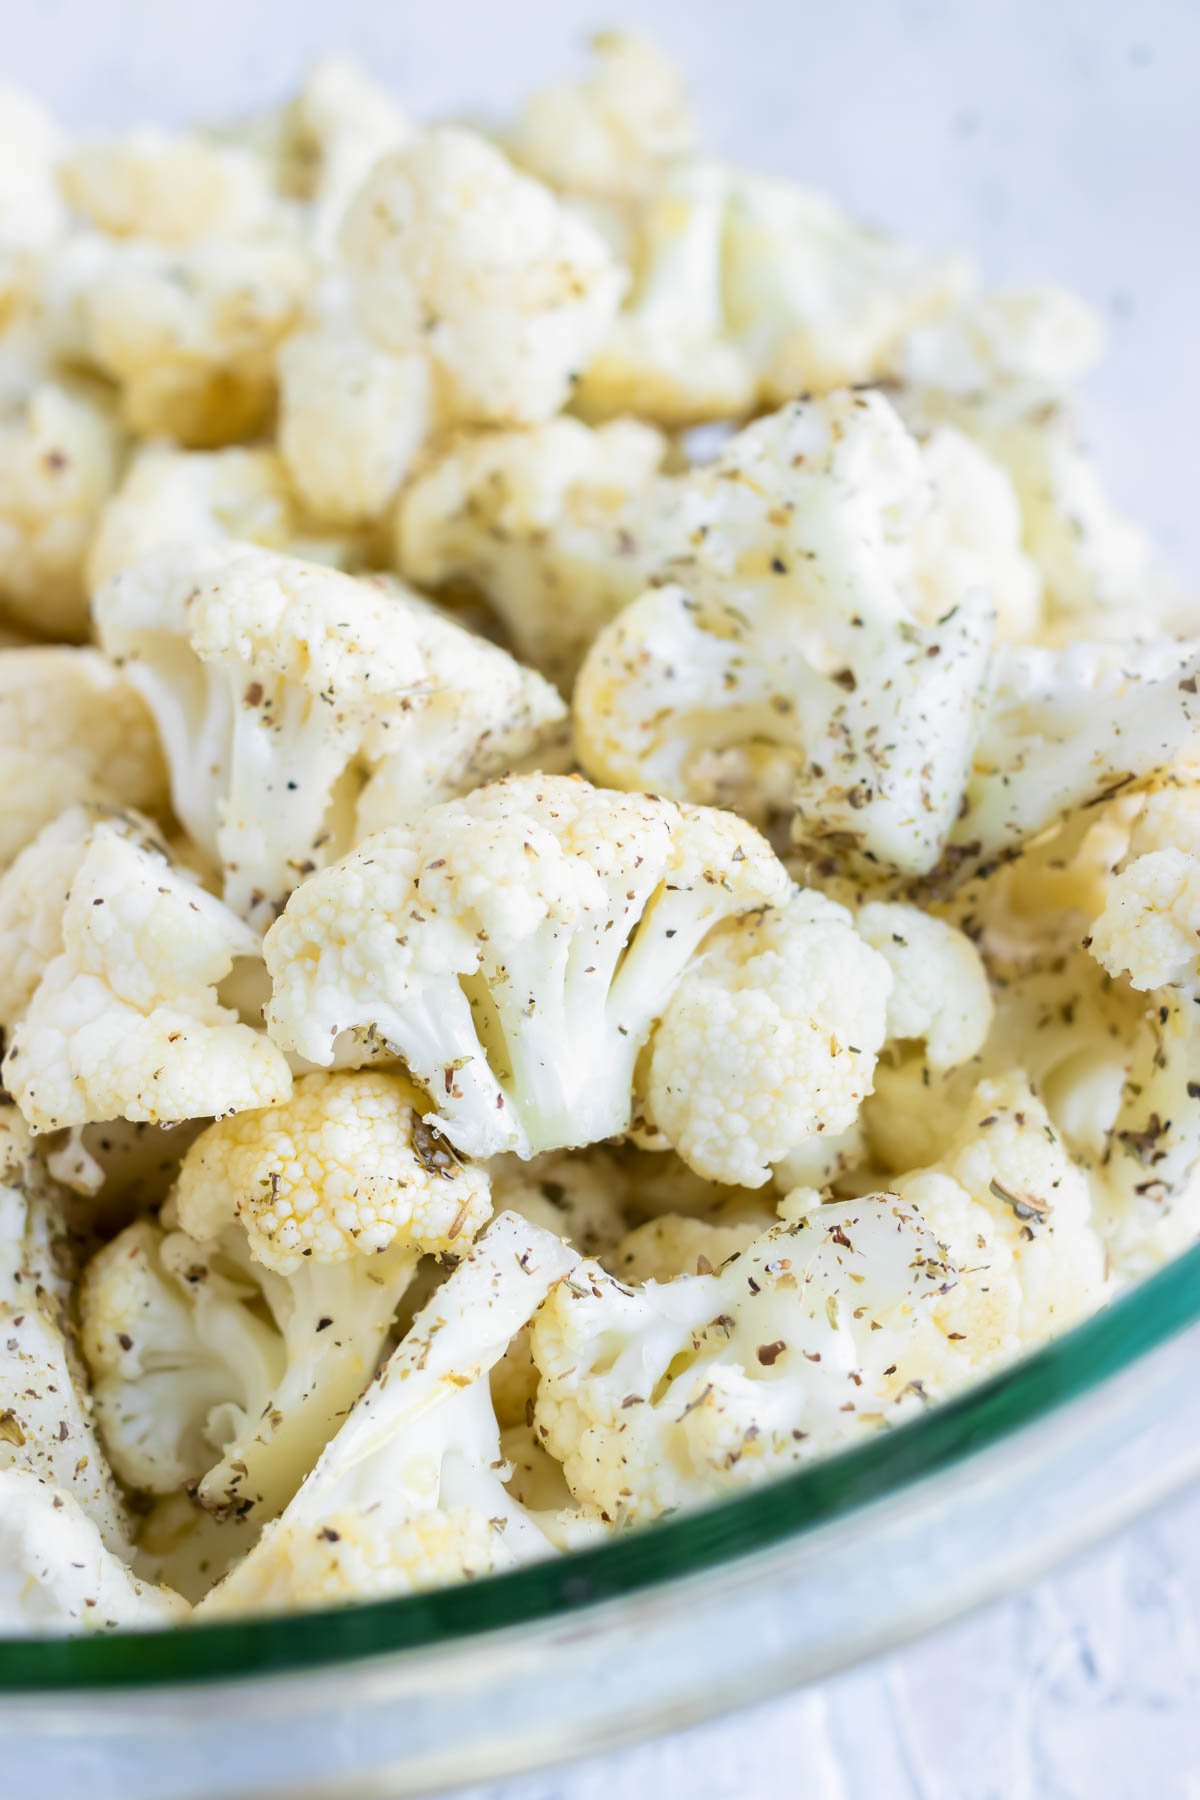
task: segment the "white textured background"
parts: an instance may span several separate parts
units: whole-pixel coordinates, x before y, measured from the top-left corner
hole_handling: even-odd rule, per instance
[[[715,148],[830,190],[855,210],[937,249],[969,248],[992,281],[1055,278],[1079,289],[1109,321],[1111,359],[1092,384],[1091,433],[1119,495],[1155,533],[1174,568],[1200,590],[1200,503],[1196,421],[1200,408],[1200,3],[1145,0],[1138,5],[1058,0],[832,0],[627,0],[608,15],[601,0],[436,0],[436,4],[254,0],[0,0],[4,75],[37,88],[79,132],[142,118],[170,120],[242,110],[285,90],[317,54],[350,50],[393,85],[414,112],[504,107],[519,90],[563,72],[584,32],[612,21],[639,24],[657,34],[689,71]],[[1200,1798],[1200,1501],[1189,1501],[1032,1593],[893,1658],[761,1712],[569,1772],[472,1792],[470,1800],[739,1800],[1194,1800]]]

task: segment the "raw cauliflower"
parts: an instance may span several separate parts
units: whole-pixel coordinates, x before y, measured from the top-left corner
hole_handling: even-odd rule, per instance
[[[596,632],[643,590],[663,558],[655,514],[669,505],[658,472],[667,448],[660,433],[634,420],[623,420],[592,430],[573,418],[560,418],[522,430],[461,434],[430,455],[403,491],[396,513],[396,565],[407,578],[428,589],[464,581],[480,592],[500,617],[518,653],[567,688]]]
[[[721,919],[784,899],[787,876],[757,832],[728,815],[595,789],[578,778],[532,775],[510,778],[428,812],[411,827],[376,834],[344,860],[304,883],[267,937],[264,951],[275,985],[267,1019],[278,1041],[316,1063],[328,1064],[343,1033],[371,1029],[397,1052],[429,1092],[440,1129],[465,1151],[482,1156],[513,1148],[519,1155],[602,1140],[628,1129],[635,1061],[695,949]]]
[[[95,599],[100,638],[154,713],[170,767],[174,808],[193,838],[223,869],[225,898],[238,912],[262,925],[274,917],[298,882],[376,827],[403,821],[425,807],[531,758],[554,739],[565,710],[554,689],[496,647],[474,638],[411,594],[246,545],[197,544],[165,550],[120,571]]]
[[[85,577],[85,559],[103,507],[117,484],[123,436],[109,398],[98,385],[81,380],[44,378],[31,381],[6,399],[0,413],[0,613],[39,635],[77,640],[88,636],[88,593]]]
[[[1168,986],[1194,995],[1200,985],[1200,792],[1190,778],[1147,795],[1122,858],[1106,884],[1102,910],[1091,925],[1087,944],[1093,956],[1114,978],[1125,974],[1134,988],[1144,991]]]
[[[378,162],[349,208],[341,239],[362,325],[381,347],[398,356],[420,351],[431,360],[438,412],[444,423],[531,423],[560,410],[615,314],[624,278],[597,233],[561,206],[544,186],[519,172],[490,144],[466,130],[443,128],[424,133]]]
[[[0,259],[8,253],[37,250],[55,241],[66,225],[66,212],[57,187],[56,170],[62,150],[61,132],[48,111],[32,96],[7,83],[0,87]]]
[[[161,814],[167,799],[166,772],[152,719],[140,694],[94,649],[55,646],[0,650],[0,870],[54,818],[79,802],[91,802]]]
[[[154,129],[142,129],[120,139],[78,144],[58,163],[58,185],[72,209],[91,227],[117,238],[140,238],[170,245],[190,244],[205,238],[249,236],[268,221],[274,199],[263,162],[246,150],[217,143],[197,135],[173,135]]]
[[[856,224],[823,197],[783,182],[748,176],[713,162],[687,158],[672,165],[648,193],[632,235],[633,284],[624,309],[580,382],[578,400],[585,417],[599,418],[634,412],[672,427],[742,414],[848,384],[868,383],[892,369],[907,333],[949,307],[963,289],[966,273],[958,262],[933,262]]]
[[[969,937],[947,922],[913,906],[875,901],[862,907],[854,918],[858,934],[887,961],[893,979],[887,1003],[887,1038],[896,1042],[923,1041],[928,1067],[939,1071],[963,1065],[981,1049],[991,1026],[993,1008],[986,967]]]
[[[303,1076],[288,1102],[209,1127],[186,1154],[163,1225],[138,1222],[97,1255],[85,1276],[81,1299],[83,1344],[94,1378],[98,1416],[114,1464],[130,1486],[158,1494],[195,1481],[202,1505],[220,1515],[269,1517],[281,1510],[372,1375],[396,1312],[422,1256],[464,1251],[491,1211],[488,1178],[456,1155],[420,1117],[421,1097],[401,1075],[365,1071]]]
[[[400,1594],[508,1568],[552,1553],[550,1541],[505,1489],[506,1465],[488,1392],[488,1372],[546,1294],[578,1260],[559,1240],[509,1213],[499,1216],[428,1303],[365,1395],[359,1400],[281,1517],[203,1604],[206,1616],[272,1612]]]
[[[115,494],[104,505],[88,552],[86,568],[89,587],[94,592],[120,570],[151,553],[179,544],[244,542],[338,567],[355,567],[362,559],[365,547],[353,536],[335,535],[306,517],[282,456],[273,449],[232,447],[212,452],[184,451],[161,442],[139,446]]]
[[[0,1632],[5,1638],[160,1628],[184,1622],[190,1610],[186,1602],[172,1591],[140,1580],[120,1557],[107,1548],[94,1523],[71,1496],[22,1468],[0,1468]]]
[[[849,913],[819,894],[796,891],[783,907],[735,920],[716,933],[677,988],[654,1035],[649,1063],[648,1110],[660,1132],[694,1169],[711,1180],[757,1187],[769,1180],[772,1166],[819,1132],[839,1134],[850,1128],[870,1087],[877,1053],[883,1042],[892,983],[886,960],[859,938]]]
[[[121,822],[79,816],[62,840],[53,825],[23,852],[0,882],[0,916],[16,911],[17,934],[8,934],[21,983],[3,1011],[10,1030],[3,1080],[29,1124],[39,1132],[115,1118],[169,1122],[269,1105],[291,1091],[291,1074],[281,1051],[218,1002],[215,990],[238,957],[254,957],[258,941],[248,927],[144,837],[131,836]]]
[[[429,363],[422,354],[391,355],[351,328],[328,325],[294,333],[282,346],[279,357],[279,448],[297,493],[314,516],[335,527],[361,527],[383,515],[434,423]]]

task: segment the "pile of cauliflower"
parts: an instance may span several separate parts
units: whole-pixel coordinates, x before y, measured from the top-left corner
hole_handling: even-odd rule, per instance
[[[230,127],[69,144],[34,100],[3,91],[0,197],[0,1024],[0,1629],[9,1633],[120,1628],[377,1598],[512,1568],[724,1496],[892,1428],[1066,1329],[1200,1236],[1200,649],[1187,604],[1107,496],[1079,441],[1072,387],[1100,349],[1095,320],[1055,290],[981,291],[968,268],[893,244],[809,192],[703,156],[679,77],[639,38],[605,35],[582,78],[543,91],[494,133],[414,123],[358,70],[323,64],[287,105]]]

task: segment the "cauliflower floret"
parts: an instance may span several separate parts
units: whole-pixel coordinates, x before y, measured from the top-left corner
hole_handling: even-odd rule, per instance
[[[1099,963],[1115,978],[1126,974],[1132,986],[1140,990],[1174,987],[1194,995],[1200,985],[1200,863],[1189,850],[1164,848],[1137,857],[1112,877],[1103,912],[1091,926],[1089,947]]]
[[[799,395],[874,380],[893,367],[902,339],[917,326],[946,309],[961,294],[966,273],[958,262],[933,262],[854,223],[822,197],[786,183],[743,175],[718,164],[689,160],[676,164],[653,190],[637,223],[632,254],[635,280],[625,309],[580,384],[577,400],[586,417],[609,417],[631,409],[670,426],[738,415],[758,406],[776,406]]]
[[[238,957],[255,956],[258,942],[246,925],[144,839],[136,842],[119,823],[102,820],[52,844],[54,878],[31,900],[31,872],[43,839],[35,840],[0,881],[0,915],[14,905],[19,923],[6,987],[13,988],[15,966],[23,989],[9,995],[5,1021],[13,1027],[2,1069],[5,1084],[35,1132],[115,1118],[166,1122],[265,1106],[285,1096],[292,1086],[287,1062],[275,1045],[219,1004],[214,990]]]
[[[109,399],[97,386],[83,381],[34,379],[6,399],[0,419],[0,610],[36,633],[77,640],[88,635],[88,604],[84,573],[85,557],[103,506],[117,484],[122,438]]]
[[[956,1133],[935,1167],[902,1175],[895,1184],[902,1201],[914,1206],[959,1271],[959,1282],[939,1308],[939,1323],[956,1337],[962,1354],[980,1374],[1040,1344],[1095,1311],[1109,1297],[1105,1250],[1086,1174],[1069,1157],[1024,1074],[1012,1073],[980,1083],[959,1115]]]
[[[1200,643],[1163,638],[1138,644],[1076,642],[1059,651],[1038,646],[1002,646],[995,657],[986,712],[974,752],[973,767],[952,832],[942,873],[956,879],[1013,853],[1049,826],[1160,774],[1194,741],[1200,714],[1196,690],[1200,669]]]
[[[380,156],[409,140],[414,129],[388,94],[348,59],[326,58],[312,67],[298,92],[283,107],[235,127],[232,137],[256,150],[270,165],[278,193],[289,203],[301,202],[310,239],[322,256],[332,256],[347,206]]]
[[[58,181],[66,200],[88,225],[117,238],[143,238],[176,246],[206,238],[233,237],[251,233],[266,222],[274,200],[263,162],[248,151],[211,142],[199,136],[175,136],[147,127],[118,140],[79,144],[58,164]]]
[[[275,394],[275,350],[297,323],[311,275],[308,257],[293,243],[267,240],[223,240],[173,248],[142,241],[111,243],[76,300],[83,355],[119,387],[125,423],[139,435],[165,435],[191,447],[210,448],[253,436],[268,423]]]
[[[624,1235],[619,1244],[603,1258],[604,1266],[623,1283],[668,1282],[680,1275],[712,1273],[777,1222],[769,1214],[759,1214],[728,1221],[719,1217],[695,1218],[688,1215],[666,1214],[647,1220]]]
[[[544,1297],[578,1260],[559,1240],[511,1214],[501,1214],[431,1299],[366,1394],[359,1400],[285,1512],[204,1604],[206,1615],[289,1610],[312,1604],[362,1600],[468,1578],[550,1554],[552,1545],[503,1486],[508,1472],[488,1394],[487,1373]]]
[[[676,989],[653,1039],[649,1069],[649,1112],[659,1130],[693,1168],[711,1180],[757,1187],[769,1180],[772,1166],[815,1134],[844,1132],[853,1124],[872,1079],[877,1053],[883,1042],[891,981],[886,961],[859,938],[849,913],[818,894],[796,891],[782,908],[733,921],[718,932]]]
[[[514,424],[549,418],[566,403],[572,383],[612,322],[623,278],[596,232],[564,209],[542,185],[516,171],[495,147],[469,132],[445,127],[422,135],[378,162],[349,208],[341,239],[363,326],[382,348],[400,356],[419,351],[430,358],[442,421]]]
[[[814,1458],[903,1417],[962,1379],[966,1361],[938,1323],[938,1310],[957,1279],[935,1238],[896,1196],[879,1195],[821,1206],[772,1227],[717,1270],[631,1287],[586,1262],[556,1288],[533,1319],[531,1338],[539,1379],[534,1427],[549,1452],[562,1463],[571,1493],[610,1523],[634,1523],[720,1496]]]
[[[887,1004],[887,1039],[901,1042],[924,1041],[927,1065],[936,1071],[954,1068],[976,1055],[987,1038],[994,1013],[986,968],[969,937],[947,922],[908,905],[872,902],[861,908],[854,919],[859,935],[888,962],[893,980]]]
[[[921,561],[944,570],[947,587],[957,591],[986,587],[996,607],[998,633],[1003,639],[1020,640],[1034,635],[1041,615],[1042,583],[1039,570],[1022,548],[1022,515],[1012,480],[1003,468],[959,430],[944,424],[935,428],[923,441],[923,460],[938,502],[921,521]]]
[[[0,84],[0,252],[41,249],[58,237],[66,225],[66,212],[57,188],[56,167],[63,146],[58,126],[41,103],[15,86]]]
[[[580,199],[621,202],[635,200],[653,189],[671,163],[695,150],[696,128],[683,78],[650,41],[636,33],[605,30],[590,40],[591,65],[584,79],[556,83],[530,96],[506,142],[515,161],[556,189]]]
[[[491,1212],[487,1174],[464,1163],[420,1116],[421,1097],[402,1075],[364,1071],[303,1076],[287,1103],[210,1126],[186,1153],[163,1228],[145,1221],[132,1226],[93,1259],[80,1298],[84,1349],[93,1373],[100,1426],[118,1471],[133,1487],[161,1494],[195,1481],[201,1503],[214,1513],[271,1517],[285,1504],[373,1373],[400,1302],[423,1254],[454,1254],[468,1244]]]
[[[141,697],[102,655],[90,648],[52,647],[4,650],[0,660],[0,870],[43,828],[69,807],[84,801],[162,813],[167,803],[166,773],[152,719]]]
[[[305,882],[267,937],[265,951],[275,987],[267,1018],[277,1041],[326,1066],[343,1032],[372,1027],[430,1091],[440,1128],[462,1149],[480,1156],[513,1149],[520,1155],[599,1141],[628,1129],[635,1062],[694,950],[719,920],[784,899],[787,875],[756,831],[729,815],[598,790],[578,778],[534,775],[506,779],[429,811],[413,827],[378,833],[340,863]]]
[[[265,924],[307,874],[356,842],[365,831],[395,822],[537,755],[558,736],[565,708],[547,682],[444,618],[406,590],[357,581],[333,570],[252,548],[200,544],[161,552],[120,572],[95,598],[100,638],[154,712],[170,766],[174,809],[194,840],[223,867],[225,899],[245,916]]]
[[[1148,627],[1173,630],[1185,614],[1172,580],[1158,567],[1146,535],[1116,510],[1081,442],[1074,407],[1062,390],[1096,361],[1104,336],[1098,319],[1079,300],[1057,290],[1036,288],[976,296],[911,338],[905,350],[898,404],[919,430],[947,421],[974,439],[1010,476],[1022,511],[1025,552],[1042,576],[1047,624],[1059,635],[1141,635]]]
[[[567,687],[598,629],[643,591],[662,559],[655,516],[664,485],[658,473],[667,445],[657,430],[627,419],[594,430],[565,417],[526,430],[459,435],[420,468],[402,494],[396,513],[395,556],[400,572],[424,588],[465,581],[481,591],[502,620],[518,653]]]
[[[88,585],[94,592],[120,570],[151,553],[178,544],[240,541],[338,567],[353,566],[362,559],[362,546],[353,538],[330,535],[304,517],[281,456],[272,449],[232,447],[213,452],[187,452],[156,442],[139,447],[116,493],[104,506],[87,558]]]
[[[602,1257],[616,1246],[627,1230],[626,1203],[629,1177],[610,1151],[599,1149],[585,1153],[553,1152],[525,1161],[509,1157],[496,1159],[490,1166],[496,1210],[513,1211],[539,1228],[563,1238],[583,1255]]]
[[[23,1468],[0,1468],[0,1632],[6,1637],[155,1628],[180,1623],[191,1611],[185,1601],[171,1590],[140,1581],[121,1558],[108,1549],[95,1525],[74,1499]]]
[[[378,518],[388,506],[431,427],[433,407],[429,364],[423,354],[390,355],[353,330],[332,325],[294,333],[283,346],[279,358],[279,447],[297,492],[315,516],[335,526],[357,527]]]
[[[663,571],[688,585],[653,588],[601,632],[583,665],[574,698],[578,753],[594,778],[737,807],[757,818],[790,813],[796,837],[915,875],[932,868],[953,825],[970,764],[994,626],[986,592],[949,587],[945,570],[920,565],[917,527],[936,501],[917,446],[882,396],[844,393],[775,413],[731,439],[715,462],[685,480],[677,552]]]

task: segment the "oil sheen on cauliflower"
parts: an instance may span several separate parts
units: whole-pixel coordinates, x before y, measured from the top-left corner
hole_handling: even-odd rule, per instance
[[[885,959],[858,937],[849,913],[818,894],[797,892],[781,908],[736,920],[716,933],[676,990],[653,1039],[649,1075],[649,1111],[659,1130],[694,1169],[711,1180],[757,1186],[769,1180],[772,1166],[817,1133],[839,1134],[849,1129],[870,1086],[877,1053],[884,1040],[891,977]]]
[[[530,757],[552,738],[565,710],[553,688],[495,647],[470,635],[409,593],[243,545],[199,544],[163,550],[119,572],[96,598],[97,623],[103,641],[153,711],[170,765],[174,808],[196,842],[223,868],[225,899],[243,916],[263,926],[274,917],[298,882],[373,828],[407,819],[414,808],[462,791]]]
[[[439,1127],[461,1149],[480,1156],[515,1149],[519,1155],[602,1140],[629,1128],[635,1061],[696,947],[720,920],[785,898],[787,877],[761,836],[733,816],[600,790],[577,778],[532,775],[506,779],[429,811],[410,827],[380,833],[300,888],[266,938],[265,953],[274,984],[268,1026],[281,1044],[327,1066],[344,1032],[372,1031],[394,1050],[428,1091]]]

